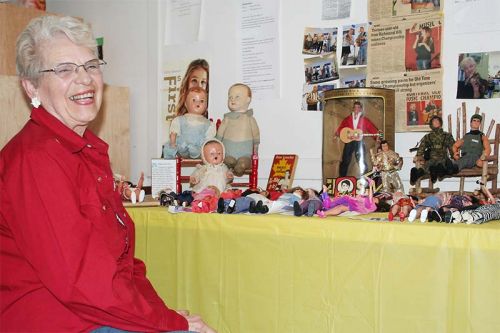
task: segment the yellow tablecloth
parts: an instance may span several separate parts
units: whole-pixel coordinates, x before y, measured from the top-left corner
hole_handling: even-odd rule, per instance
[[[199,314],[220,333],[314,332],[399,333],[471,332],[484,333],[500,333],[500,221],[479,225],[425,223],[377,222],[344,218],[313,218],[276,215],[230,215],[185,213],[171,214],[161,207],[151,208],[127,208],[136,223],[136,255],[147,263],[149,277],[169,307],[189,310]]]

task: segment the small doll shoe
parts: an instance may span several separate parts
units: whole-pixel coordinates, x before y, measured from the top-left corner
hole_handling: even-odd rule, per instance
[[[409,213],[408,220],[411,224],[416,218],[417,213],[416,209],[414,209]]]
[[[421,223],[425,223],[427,220],[428,214],[428,210],[424,209],[426,210],[424,210],[421,212],[420,221]]]

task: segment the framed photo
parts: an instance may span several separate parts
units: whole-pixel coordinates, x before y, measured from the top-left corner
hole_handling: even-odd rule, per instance
[[[350,177],[359,178],[372,170],[371,153],[376,153],[380,140],[387,140],[390,147],[394,147],[394,123],[395,95],[394,90],[379,88],[345,88],[325,92],[325,105],[323,113],[323,140],[322,161],[323,183],[329,178]]]

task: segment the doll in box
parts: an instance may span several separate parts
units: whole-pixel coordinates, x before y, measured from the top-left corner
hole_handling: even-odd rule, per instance
[[[190,186],[195,193],[200,192],[204,189],[210,186],[213,186],[219,190],[219,193],[223,192],[228,188],[228,184],[231,183],[234,177],[232,173],[224,163],[224,157],[225,155],[224,146],[218,139],[208,139],[202,146],[202,155],[203,165],[196,165],[196,170],[190,175]]]
[[[258,154],[258,147],[260,143],[260,135],[259,128],[253,114],[253,110],[248,108],[252,97],[251,89],[246,85],[238,83],[230,87],[228,94],[228,106],[231,112],[225,114],[217,133],[217,139],[221,140],[224,145],[226,152],[226,156],[224,162],[233,171],[236,176],[242,176],[246,170],[251,168],[251,159],[253,154]]]
[[[173,119],[170,127],[169,142],[163,146],[163,156],[166,158],[175,158],[177,154],[185,158],[199,158],[201,154],[201,146],[206,140],[214,137],[216,133],[215,125],[204,116],[207,109],[207,93],[203,88],[197,87],[193,87],[188,90],[184,108],[181,108],[178,115]]]

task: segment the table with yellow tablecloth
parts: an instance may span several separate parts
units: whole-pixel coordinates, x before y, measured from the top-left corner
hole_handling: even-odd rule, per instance
[[[332,217],[324,219],[281,215],[235,215],[182,213],[172,214],[162,207],[148,208],[127,208],[136,224],[136,256],[146,261],[150,279],[166,303],[173,308],[188,309],[199,314],[220,333],[327,332],[385,333],[474,332],[486,333],[500,332],[500,220],[481,225],[433,223],[409,223],[370,221],[364,216],[345,218]],[[386,215],[371,214],[372,218]]]

